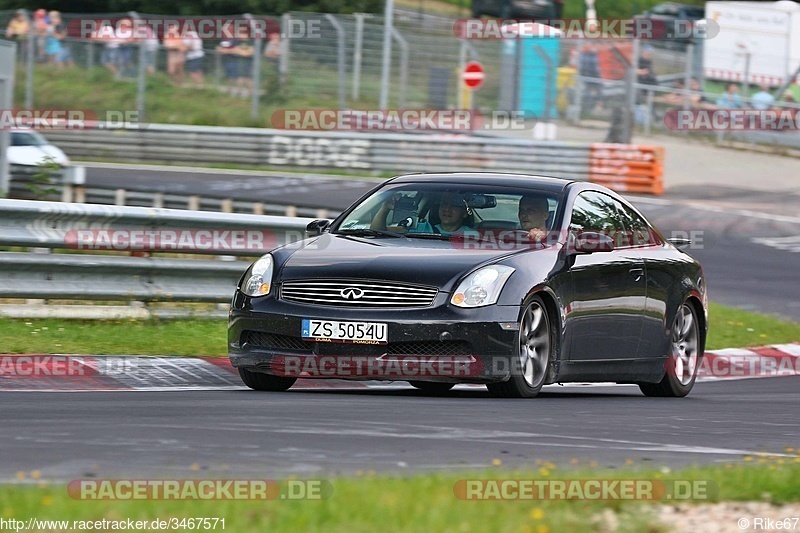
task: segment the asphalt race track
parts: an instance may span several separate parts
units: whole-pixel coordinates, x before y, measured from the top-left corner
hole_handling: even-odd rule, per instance
[[[455,390],[440,397],[430,397],[409,387],[387,389],[314,390],[265,393],[243,390],[150,392],[0,393],[2,416],[0,479],[10,482],[19,471],[41,470],[41,478],[66,481],[88,477],[107,478],[116,476],[169,478],[259,476],[271,478],[295,474],[302,477],[373,470],[396,473],[489,467],[498,458],[506,468],[536,465],[536,460],[547,460],[566,467],[575,458],[583,466],[620,467],[629,459],[636,465],[655,467],[742,460],[743,456],[761,453],[777,454],[800,443],[796,409],[800,402],[800,383],[795,376],[698,384],[687,399],[659,399],[643,397],[636,386],[567,387],[549,386],[534,400],[493,400],[484,389]]]

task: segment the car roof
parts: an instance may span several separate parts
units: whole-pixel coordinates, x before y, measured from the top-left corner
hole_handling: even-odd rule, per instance
[[[408,174],[395,177],[390,182],[395,183],[431,182],[444,183],[458,183],[467,185],[482,184],[515,187],[522,187],[541,190],[554,193],[561,193],[570,184],[574,182],[574,180],[543,176],[526,174],[483,172],[459,172],[455,173],[424,173]]]

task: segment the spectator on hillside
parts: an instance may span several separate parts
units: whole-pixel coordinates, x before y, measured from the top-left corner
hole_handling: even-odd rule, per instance
[[[180,35],[174,34],[165,34],[163,44],[167,51],[167,72],[175,85],[182,86],[184,81],[186,57],[186,46],[184,40]]]
[[[281,43],[280,34],[276,32],[268,35],[268,40],[266,44],[264,49],[263,56],[267,58],[273,63],[277,63],[281,53]]]
[[[24,9],[18,9],[14,16],[9,22],[6,29],[6,38],[17,42],[18,51],[20,59],[24,61],[27,55],[30,28],[30,24],[27,13]]]
[[[647,85],[658,85],[659,83],[654,71],[653,66],[652,56],[654,49],[650,44],[643,47],[643,48],[639,58],[636,72],[637,76],[637,83]],[[646,99],[646,90],[640,90],[637,95],[637,103],[643,103]]]
[[[775,97],[769,93],[769,89],[767,85],[762,84],[759,91],[751,97],[751,104],[754,109],[759,110],[767,110],[773,107],[775,103]]]
[[[155,73],[157,56],[160,46],[159,40],[153,28],[148,24],[146,24],[138,31],[143,34],[142,44],[144,48],[145,65],[147,74],[152,75]]]
[[[184,45],[186,49],[186,71],[193,83],[199,87],[203,86],[203,59],[205,54],[203,48],[203,41],[195,31],[188,31],[185,36],[184,41]]]
[[[134,54],[137,47],[135,38],[133,21],[129,18],[123,18],[117,22],[117,36],[119,44],[118,66],[121,76],[126,77],[135,77],[134,58]]]
[[[587,114],[592,112],[596,104],[602,100],[601,79],[601,75],[597,50],[597,44],[589,43],[584,45],[578,59],[578,71],[580,76],[583,80],[583,86],[581,107]]]
[[[93,39],[98,41],[104,43],[104,48],[101,54],[100,63],[114,75],[118,74],[119,54],[119,44],[114,27],[108,23],[104,23],[94,34]]]
[[[735,83],[729,83],[727,87],[726,92],[717,99],[716,105],[723,108],[742,108],[742,105],[739,93],[738,85]]]
[[[49,62],[62,66],[72,64],[71,49],[69,44],[63,41],[67,34],[66,28],[62,20],[60,12],[56,11],[50,11],[48,15],[50,20],[46,43],[46,52]]]
[[[37,9],[34,13],[34,22],[33,27],[35,39],[36,59],[37,62],[45,62],[47,58],[45,51],[45,47],[49,23],[46,10],[42,9]]]

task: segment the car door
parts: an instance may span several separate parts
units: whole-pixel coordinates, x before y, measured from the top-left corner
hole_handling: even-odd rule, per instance
[[[569,226],[570,236],[577,236],[585,232],[598,232],[612,237],[615,243],[614,251],[574,255],[570,257],[570,275],[572,282],[572,297],[567,308],[566,319],[570,361],[594,361],[632,359],[637,358],[646,302],[646,283],[643,259],[625,237],[626,231],[619,208],[619,202],[610,196],[597,191],[584,191],[577,196],[573,206]]]

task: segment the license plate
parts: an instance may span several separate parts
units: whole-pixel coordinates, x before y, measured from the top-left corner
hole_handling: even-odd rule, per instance
[[[388,325],[384,323],[328,321],[322,320],[302,319],[302,337],[320,342],[357,343],[362,344],[388,344]]]

